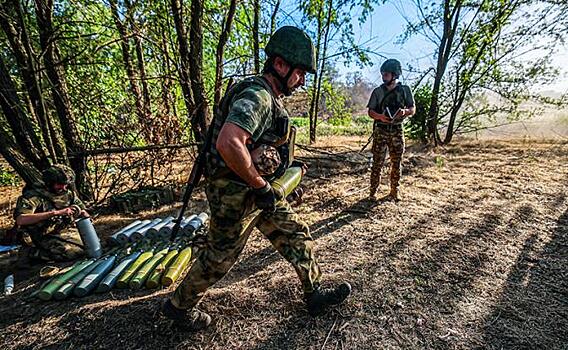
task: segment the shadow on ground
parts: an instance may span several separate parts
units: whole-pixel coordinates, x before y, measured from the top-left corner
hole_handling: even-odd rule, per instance
[[[538,234],[534,233],[525,240],[523,247],[508,277],[500,300],[487,320],[485,327],[485,343],[489,349],[565,349],[568,345],[568,210],[559,217],[551,240],[540,251],[536,249]]]

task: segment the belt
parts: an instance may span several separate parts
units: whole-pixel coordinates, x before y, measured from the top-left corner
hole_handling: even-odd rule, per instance
[[[388,124],[377,122],[375,122],[374,127],[375,128],[385,131],[390,131],[388,132],[397,131],[402,131],[402,124]]]

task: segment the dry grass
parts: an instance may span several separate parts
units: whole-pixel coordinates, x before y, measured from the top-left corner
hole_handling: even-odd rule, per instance
[[[0,342],[2,348],[79,348],[304,349],[463,349],[478,348],[501,349],[566,349],[568,342],[568,143],[549,141],[465,142],[442,149],[433,150],[411,147],[405,157],[404,201],[399,203],[370,202],[366,197],[368,183],[367,156],[353,151],[359,149],[363,140],[359,138],[335,138],[320,141],[316,151],[301,151],[311,165],[312,176],[304,181],[309,190],[298,211],[310,225],[317,244],[319,258],[328,283],[344,280],[352,282],[355,292],[346,304],[317,319],[310,318],[304,308],[295,272],[256,231],[251,238],[240,260],[227,277],[208,293],[201,306],[215,317],[214,326],[197,334],[176,333],[167,321],[156,316],[157,305],[172,289],[155,292],[116,291],[110,294],[66,301],[44,303],[28,297],[38,284],[36,277],[17,277],[16,295],[0,298]],[[113,216],[98,217],[98,230],[107,233],[129,221],[132,217]],[[162,215],[177,208],[167,207],[158,212],[144,212],[145,216]],[[196,202],[199,210],[206,207],[202,195]],[[323,152],[334,151],[334,157]]]

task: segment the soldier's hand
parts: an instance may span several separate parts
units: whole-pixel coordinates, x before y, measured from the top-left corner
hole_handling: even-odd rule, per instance
[[[398,109],[394,116],[393,115],[393,119],[402,119],[406,116],[407,112],[407,110],[405,109]]]
[[[275,205],[277,200],[273,189],[270,183],[266,182],[265,186],[261,188],[257,189],[253,189],[255,203],[258,208],[270,212],[275,212]]]
[[[75,212],[72,207],[69,207],[65,208],[55,211],[55,215],[60,216],[73,216]]]
[[[304,176],[308,169],[308,168],[307,164],[301,161],[295,159],[292,163],[291,166],[292,167],[301,167],[302,171],[302,176]]]
[[[391,119],[387,116],[384,114],[379,114],[377,120],[378,120],[384,123],[390,123],[391,121]]]

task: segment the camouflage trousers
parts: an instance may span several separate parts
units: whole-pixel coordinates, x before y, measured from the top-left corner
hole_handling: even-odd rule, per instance
[[[390,183],[391,189],[398,189],[401,175],[401,164],[405,146],[404,135],[403,131],[400,129],[386,130],[379,128],[377,128],[374,133],[372,150],[373,156],[373,164],[371,170],[371,176],[370,181],[371,183],[370,190],[373,195],[380,184],[382,168],[385,161],[387,151],[388,149],[391,164],[390,177]]]
[[[227,179],[218,179],[208,183],[206,190],[211,212],[210,227],[206,246],[197,253],[196,259],[187,275],[175,291],[171,300],[173,305],[178,308],[187,309],[194,307],[203,296],[207,289],[225,276],[236,261],[243,249],[254,227],[258,228],[271,242],[274,247],[294,268],[302,284],[304,292],[312,292],[321,279],[321,272],[318,264],[314,256],[313,241],[307,225],[301,221],[285,200],[278,202],[274,213],[261,212],[258,216],[252,214],[257,212],[249,188]]]
[[[39,233],[31,233],[31,238],[34,246],[30,248],[29,254],[31,259],[38,259],[48,261],[55,261],[59,262],[75,260],[84,256],[85,252],[82,246],[82,242],[78,230],[72,226],[64,229],[57,234],[49,234],[43,235]]]

